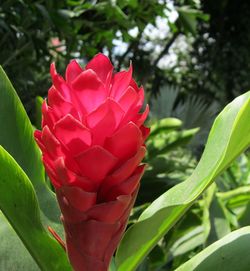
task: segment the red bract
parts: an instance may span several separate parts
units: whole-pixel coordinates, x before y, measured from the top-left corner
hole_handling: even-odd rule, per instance
[[[144,89],[138,87],[132,77],[132,67],[127,71],[113,73],[113,67],[108,58],[102,54],[98,54],[82,69],[74,59],[67,67],[65,79],[57,73],[54,64],[51,65],[51,73],[53,84],[48,93],[48,100],[43,102],[42,111],[42,131],[35,131],[35,138],[43,154],[43,161],[46,171],[54,186],[61,210],[66,237],[66,249],[71,263],[76,271],[103,271],[107,270],[112,256],[118,244],[125,229],[129,214],[135,200],[139,185],[139,181],[144,171],[144,165],[140,165],[145,153],[144,142],[149,133],[149,129],[143,126],[149,110],[147,105],[144,112],[140,113],[144,99]]]

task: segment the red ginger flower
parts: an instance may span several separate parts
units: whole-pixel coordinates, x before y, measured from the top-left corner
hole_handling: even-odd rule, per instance
[[[144,113],[140,113],[144,99],[144,89],[138,87],[132,77],[132,66],[128,71],[124,71],[113,74],[113,67],[108,58],[102,54],[98,54],[82,69],[74,59],[66,68],[65,81],[56,71],[54,64],[51,65],[51,73],[53,84],[48,93],[48,101],[44,101],[42,108],[42,131],[35,131],[35,138],[43,154],[43,162],[47,173],[55,189],[59,204],[61,209],[66,238],[66,250],[72,265],[76,271],[103,271],[107,270],[112,256],[122,236],[139,187],[139,182],[144,170],[144,165],[140,165],[145,153],[145,147],[144,142],[149,133],[149,129],[143,126],[149,110],[147,105]]]

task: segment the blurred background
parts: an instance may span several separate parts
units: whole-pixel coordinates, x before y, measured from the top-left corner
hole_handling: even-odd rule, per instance
[[[147,101],[150,105],[151,111],[148,122],[151,127],[151,134],[148,140],[148,152],[145,160],[148,164],[148,168],[143,178],[138,199],[130,221],[131,224],[147,206],[151,202],[168,189],[190,176],[202,152],[214,118],[223,107],[237,96],[250,89],[250,2],[246,0],[208,0],[204,1],[194,0],[69,0],[54,1],[46,0],[0,0],[0,63],[9,77],[20,97],[33,124],[39,127],[41,118],[40,111],[41,102],[46,95],[51,82],[49,72],[50,62],[55,61],[59,72],[63,74],[66,66],[71,59],[76,58],[82,66],[98,52],[102,52],[110,57],[117,70],[128,68],[131,59],[134,67],[134,75],[138,83],[144,86]],[[219,239],[229,232],[242,226],[249,224],[250,198],[250,155],[246,152],[230,167],[161,241],[139,268],[140,271],[157,270],[172,270],[213,242]]]
[[[186,101],[190,95],[211,106],[215,101],[217,106],[221,107],[238,95],[250,88],[250,78],[249,74],[250,66],[250,3],[246,0],[219,0],[215,1],[183,0],[86,0],[68,0],[56,1],[0,0],[0,63],[8,74],[28,112],[32,116],[36,96],[44,96],[50,84],[49,73],[49,66],[52,61],[56,61],[59,70],[63,71],[67,63],[73,58],[78,58],[83,65],[87,61],[97,53],[102,52],[109,56],[118,70],[128,68],[129,61],[132,60],[137,81],[144,85],[149,97],[155,97],[160,94],[165,95],[173,95],[173,88],[177,95],[174,106],[181,101]]]

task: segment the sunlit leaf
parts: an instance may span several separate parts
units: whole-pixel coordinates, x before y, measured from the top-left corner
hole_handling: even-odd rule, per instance
[[[143,259],[157,243],[180,218],[188,209],[193,203],[221,172],[242,152],[250,145],[250,125],[249,121],[250,117],[250,91],[237,98],[227,106],[225,108],[216,119],[210,132],[206,147],[201,159],[193,173],[186,181],[174,187],[161,196],[150,205],[142,214],[136,224],[129,228],[121,243],[116,256],[116,260],[119,271],[125,271],[134,270]]]

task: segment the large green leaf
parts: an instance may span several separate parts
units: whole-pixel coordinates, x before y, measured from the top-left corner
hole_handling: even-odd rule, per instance
[[[33,128],[20,100],[6,75],[0,66],[0,120],[1,124],[0,143],[13,157],[30,179],[35,189],[39,201],[39,205],[41,209],[41,217],[44,225],[53,227],[61,236],[63,231],[60,221],[60,212],[54,195],[45,184],[43,166],[41,162],[41,154],[34,140],[33,133]],[[21,270],[18,257],[7,257],[4,255],[27,255],[27,251],[23,245],[13,236],[13,231],[8,227],[0,227],[1,244],[5,244],[0,246],[0,270],[7,270],[5,266],[12,266],[11,270]],[[33,266],[35,264],[31,257],[25,256],[27,263]],[[6,224],[3,218],[1,218],[0,224]],[[16,241],[14,243],[10,242],[9,237]]]
[[[239,229],[227,235],[223,238],[209,246],[191,259],[179,267],[176,271],[204,271],[219,270],[234,271],[238,270],[243,271],[249,271],[250,261],[249,253],[250,249],[250,226]]]
[[[42,209],[45,223],[49,223],[48,220],[51,220],[60,224],[60,214],[56,200],[54,195],[45,184],[44,177],[44,169],[41,162],[41,154],[34,140],[33,132],[33,128],[20,100],[15,91],[8,78],[0,66],[0,120],[1,126],[0,143],[16,161],[28,176],[35,188],[41,208]]]
[[[0,207],[5,216],[7,217],[10,223],[15,230],[30,253],[36,261],[41,270],[71,270],[70,266],[63,248],[58,245],[57,241],[48,235],[41,222],[39,209],[36,195],[32,185],[27,176],[11,156],[0,146],[0,166],[1,170],[0,181]]]
[[[160,239],[179,219],[188,209],[192,204],[213,181],[231,162],[234,159],[250,145],[250,91],[237,98],[227,106],[225,108],[216,119],[212,128],[203,154],[201,159],[193,173],[186,181],[174,187],[161,196],[150,205],[142,214],[136,224],[129,228],[122,241],[116,255],[116,261],[119,271],[128,270],[134,270],[143,259],[156,244]]]

